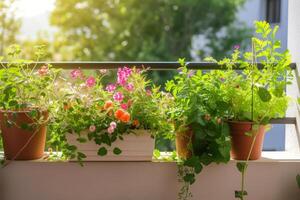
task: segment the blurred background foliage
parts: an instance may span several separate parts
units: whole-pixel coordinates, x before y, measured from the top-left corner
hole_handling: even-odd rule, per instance
[[[33,39],[18,39],[22,22],[17,16],[13,5],[17,0],[0,0],[0,56],[4,55],[4,49],[10,45],[16,43],[21,44],[26,59],[32,57],[34,46],[39,45],[46,45],[48,52],[45,60],[64,61],[175,61],[183,57],[187,60],[200,61],[206,56],[213,56],[218,59],[230,54],[234,45],[238,44],[243,49],[252,31],[236,19],[236,14],[239,8],[243,5],[245,0],[128,0],[56,0],[54,8],[49,17],[50,24],[55,28],[55,33],[41,32]],[[162,85],[174,75],[175,71],[154,71],[149,73],[150,78],[157,84]]]

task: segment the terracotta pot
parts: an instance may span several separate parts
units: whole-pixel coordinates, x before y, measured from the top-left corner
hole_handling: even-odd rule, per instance
[[[45,145],[46,137],[46,125],[44,124],[38,128],[33,126],[30,130],[26,129],[20,127],[28,125],[37,122],[28,115],[30,110],[22,111],[6,111],[0,110],[0,124],[1,132],[3,140],[4,151],[6,159],[11,160],[11,159],[16,160],[32,160],[41,158],[44,154]],[[43,112],[42,114],[45,121],[48,117],[48,112]],[[10,126],[8,123],[8,121],[14,122]],[[41,115],[41,113],[38,114]]]
[[[180,132],[176,133],[176,149],[178,157],[182,159],[186,159],[192,156],[191,143],[192,145],[193,132],[189,127],[188,129],[182,132]]]
[[[229,121],[228,123],[230,128],[231,138],[231,157],[236,160],[247,160],[251,147],[251,145],[254,139],[254,135],[256,135],[256,137],[252,151],[250,155],[249,160],[256,160],[262,157],[261,156],[261,155],[264,138],[265,132],[265,127],[264,125],[260,125],[257,131],[253,133],[252,132],[253,136],[248,136],[244,133],[252,131],[253,122],[248,122],[242,121],[244,122],[234,121]]]

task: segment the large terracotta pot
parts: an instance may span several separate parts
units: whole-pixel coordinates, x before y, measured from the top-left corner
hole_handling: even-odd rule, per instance
[[[146,130],[141,129],[139,130],[134,130],[136,134],[129,134],[123,135],[123,140],[116,140],[110,147],[106,145],[108,151],[106,156],[101,156],[97,155],[99,147],[94,141],[88,141],[84,143],[77,142],[77,135],[73,134],[67,134],[66,136],[68,143],[77,147],[78,151],[83,153],[87,156],[85,160],[90,161],[152,161],[153,152],[155,144],[155,140],[151,136],[150,132]],[[113,154],[113,150],[116,146],[121,149],[122,153],[118,155]],[[82,133],[83,136],[86,133]]]
[[[176,135],[176,149],[178,157],[182,159],[186,159],[192,156],[192,144],[193,132],[191,128],[189,128],[186,130],[181,132],[177,132]]]
[[[30,129],[24,129],[24,127],[37,122],[29,116],[29,110],[23,111],[6,111],[0,110],[0,124],[1,132],[3,140],[4,151],[6,159],[11,160],[32,160],[41,158],[44,154],[45,145],[46,137],[46,123],[38,127],[40,128],[34,127]],[[48,116],[48,112],[37,113],[43,116],[43,120],[47,120]],[[39,117],[36,118],[39,119]]]
[[[253,123],[251,122],[241,121],[229,121],[228,123],[230,128],[231,138],[231,157],[236,160],[247,160],[247,158],[250,152],[251,146],[252,143],[254,139],[254,135],[256,135],[256,137],[252,151],[250,155],[249,160],[256,160],[260,158],[262,150],[265,132],[265,127],[264,125],[260,125],[257,131],[253,132],[253,136],[248,136],[247,137],[246,132],[251,132],[253,127]]]

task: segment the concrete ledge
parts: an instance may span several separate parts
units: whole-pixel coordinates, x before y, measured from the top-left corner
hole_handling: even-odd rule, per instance
[[[85,162],[85,167],[80,167],[77,163],[69,162],[31,162],[15,161],[4,168],[0,169],[0,200],[97,200],[101,199],[106,200],[173,200],[177,199],[177,193],[180,187],[177,181],[177,168],[175,163],[165,162]],[[300,191],[297,187],[295,178],[296,174],[300,173],[300,162],[287,161],[289,162],[251,162],[249,167],[246,186],[249,194],[247,200],[297,200],[300,196]],[[205,168],[201,174],[197,177],[197,181],[192,187],[192,191],[194,195],[194,200],[198,199],[211,200],[234,200],[234,190],[239,189],[240,175],[235,167],[236,161],[231,161],[227,164],[217,165],[211,165]]]

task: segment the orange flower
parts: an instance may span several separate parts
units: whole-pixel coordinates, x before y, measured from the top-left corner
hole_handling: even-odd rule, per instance
[[[130,114],[126,112],[121,116],[120,120],[125,123],[129,122],[130,120]]]
[[[113,102],[111,101],[106,101],[104,105],[104,109],[106,110],[110,108],[111,107],[113,107]]]
[[[119,120],[125,123],[129,122],[130,120],[130,114],[127,112],[121,109],[118,109],[114,114],[115,117]]]
[[[114,115],[117,119],[121,119],[121,118],[124,114],[125,113],[122,109],[118,109],[115,113]]]
[[[132,122],[133,126],[138,127],[140,124],[138,120],[137,119],[133,120],[133,124]]]

